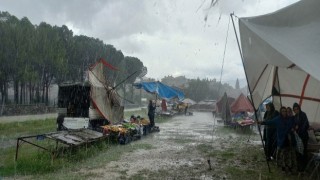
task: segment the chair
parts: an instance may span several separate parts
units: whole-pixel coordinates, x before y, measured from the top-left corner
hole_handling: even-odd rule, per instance
[[[306,170],[310,169],[311,171],[309,178],[310,179],[320,179],[320,173],[319,175],[320,169],[320,149],[318,153],[313,153],[312,152],[313,156],[308,163],[306,167]]]

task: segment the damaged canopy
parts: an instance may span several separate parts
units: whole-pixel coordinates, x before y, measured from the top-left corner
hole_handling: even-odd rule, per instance
[[[267,97],[273,96],[273,98],[276,108],[280,108],[280,106],[292,106],[295,101],[301,105],[302,110],[306,112],[311,124],[320,123],[320,59],[320,0],[303,0],[298,2],[273,13],[256,17],[240,18],[239,25],[241,40],[241,45],[243,56],[244,66],[253,100],[256,110]]]
[[[135,87],[139,89],[143,89],[148,92],[157,94],[158,96],[164,99],[169,99],[178,98],[180,101],[184,99],[184,93],[181,91],[175,88],[169,86],[157,81],[158,82],[143,82],[134,84]]]
[[[116,68],[107,63],[104,59],[100,59],[97,63],[90,67],[88,72],[89,80],[91,87],[91,94],[90,94],[92,102],[93,107],[97,110],[100,115],[106,119],[107,119],[113,123],[115,122],[119,122],[123,117],[123,106],[120,105],[120,101],[118,96],[116,92],[110,85],[106,80],[106,79],[103,72],[104,72],[105,67],[108,67],[109,69],[116,70]]]

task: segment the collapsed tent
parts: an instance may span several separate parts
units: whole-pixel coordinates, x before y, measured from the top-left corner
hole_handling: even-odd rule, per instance
[[[232,113],[245,112],[252,112],[253,114],[254,110],[254,109],[252,105],[251,104],[251,103],[248,98],[244,96],[245,95],[241,93],[237,99],[231,104],[231,111]]]
[[[108,67],[109,69],[116,70],[116,68],[107,63],[105,60],[101,59],[98,62],[89,68],[88,76],[91,87],[91,92],[90,97],[91,95],[92,104],[94,108],[89,110],[89,116],[91,115],[93,111],[98,111],[94,113],[96,113],[102,117],[106,119],[107,119],[113,123],[122,120],[124,107],[120,105],[120,101],[116,92],[107,82],[103,72],[104,72],[104,67]]]
[[[294,102],[299,103],[303,111],[305,111],[309,119],[311,125],[320,124],[320,59],[320,33],[320,0],[303,0],[298,2],[273,13],[256,17],[240,18],[239,25],[244,66],[248,81],[249,88],[252,95],[252,100],[256,109],[268,97],[273,96],[273,101],[277,109],[281,106],[292,106]]]
[[[221,97],[216,103],[216,108],[217,112],[222,113],[223,106],[227,105],[226,104],[227,101],[229,103],[227,104],[230,108],[231,104],[236,100],[232,97],[228,97],[226,92],[225,91],[224,96]]]
[[[232,98],[227,96],[227,94],[225,91],[224,95],[216,104],[219,113],[221,113],[221,117],[225,124],[230,124],[232,120],[230,108],[231,100],[233,103],[234,99]]]
[[[143,89],[147,92],[154,94],[156,94],[161,98],[169,100],[168,99],[178,98],[180,101],[184,99],[184,93],[181,91],[157,81],[158,82],[142,82],[134,84],[134,86],[138,89]]]

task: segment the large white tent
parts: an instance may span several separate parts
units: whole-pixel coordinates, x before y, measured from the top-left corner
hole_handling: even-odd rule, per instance
[[[267,98],[272,96],[277,109],[281,106],[292,106],[295,101],[301,105],[302,110],[306,112],[311,125],[320,124],[320,0],[302,0],[298,2],[273,13],[256,17],[240,18],[239,23],[241,46],[243,56],[244,66],[253,100],[256,109]]]

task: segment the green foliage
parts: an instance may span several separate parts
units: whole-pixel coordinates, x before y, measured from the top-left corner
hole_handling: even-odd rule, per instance
[[[54,119],[47,119],[45,120],[37,120],[21,122],[4,123],[0,123],[0,132],[2,141],[10,139],[14,139],[20,137],[18,136],[32,135],[44,133],[51,132],[56,130],[56,120]]]
[[[119,71],[107,71],[106,76],[112,85],[118,83],[135,71],[140,71],[144,64],[137,58],[133,57],[124,57],[123,53],[115,48],[111,45],[107,45],[102,41],[98,39],[82,35],[78,36],[74,36],[72,31],[65,25],[58,27],[42,22],[38,25],[34,25],[25,17],[20,20],[7,12],[0,12],[0,61],[1,65],[0,70],[0,87],[1,99],[8,103],[8,88],[12,82],[14,86],[14,102],[23,104],[37,102],[48,103],[49,91],[49,87],[53,82],[60,83],[65,81],[78,82],[84,82],[87,69],[102,57],[106,61],[119,69]],[[133,83],[139,73],[137,73],[124,83]]]
[[[75,172],[87,167],[94,169],[102,166],[106,163],[117,160],[125,153],[132,152],[140,149],[144,149],[146,150],[155,148],[152,145],[143,143],[133,143],[127,146],[122,146],[115,144],[109,144],[109,142],[104,140],[104,141],[97,142],[87,146],[71,148],[66,148],[63,146],[59,149],[59,153],[53,160],[50,153],[25,143],[20,147],[18,161],[14,160],[16,150],[14,145],[4,148],[0,148],[0,177],[5,177],[17,175],[29,175],[33,177],[30,179],[55,179],[56,175],[64,179],[87,179],[89,175],[85,174],[87,178],[81,176],[81,174],[74,174],[70,173],[64,174],[64,170],[71,172]],[[30,121],[15,123],[10,123],[0,124],[0,130],[2,137],[2,143],[7,143],[7,140],[14,140],[18,137],[23,136],[28,134],[31,135],[39,134],[53,130],[55,127],[55,120],[38,120],[36,121]],[[44,140],[37,143],[41,143],[41,145],[50,149],[55,147],[55,141]],[[94,176],[96,174],[90,174]]]
[[[216,100],[223,95],[223,93],[229,89],[233,89],[230,85],[226,84],[222,84],[218,82],[217,83],[215,79],[212,80],[206,79],[202,79],[196,78],[198,79],[193,79],[189,80],[188,85],[189,86],[185,88],[185,96],[196,101],[197,102],[204,100],[212,100],[212,99]]]

